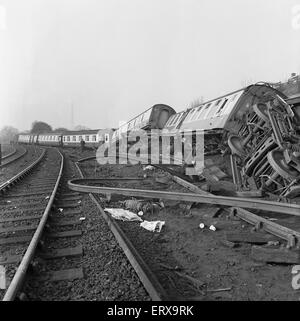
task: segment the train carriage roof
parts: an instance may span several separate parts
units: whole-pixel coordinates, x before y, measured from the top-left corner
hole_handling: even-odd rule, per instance
[[[101,129],[94,129],[92,130],[85,130],[71,131],[67,131],[63,132],[63,135],[67,136],[68,135],[94,135],[98,133]]]

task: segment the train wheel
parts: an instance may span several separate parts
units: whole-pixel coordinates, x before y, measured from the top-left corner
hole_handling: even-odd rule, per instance
[[[262,103],[257,103],[259,104],[255,104],[253,107],[254,112],[256,113],[258,117],[265,121],[267,124],[269,121],[269,119],[267,111],[267,107],[266,105]]]
[[[289,181],[298,177],[300,174],[298,171],[288,165],[285,159],[283,151],[278,150],[274,150],[270,152],[269,152],[267,156],[269,162],[272,167],[280,176]]]

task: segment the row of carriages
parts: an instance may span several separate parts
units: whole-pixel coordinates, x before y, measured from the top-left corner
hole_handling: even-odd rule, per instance
[[[239,135],[245,123],[249,122],[248,116],[253,114],[253,106],[259,103],[267,101],[272,97],[279,96],[286,101],[286,96],[277,90],[265,84],[255,84],[198,105],[177,113],[172,107],[164,104],[156,104],[127,122],[121,124],[116,130],[112,129],[69,131],[58,133],[44,133],[39,135],[26,133],[20,134],[18,141],[22,143],[30,143],[43,145],[64,146],[79,146],[83,140],[86,146],[99,146],[100,143],[113,143],[125,137],[130,133],[141,129],[148,131],[152,129],[160,129],[162,135],[175,137],[178,133],[188,135],[196,131],[202,131],[206,137],[222,136]],[[294,121],[298,127],[300,123],[300,107],[295,103],[294,108],[295,117]]]
[[[18,139],[18,143],[33,144],[54,146],[69,147],[73,147],[80,146],[84,142],[85,146],[90,147],[97,147],[100,142],[109,142],[109,134],[110,130],[82,130],[80,131],[71,131],[52,133],[35,134],[23,133],[19,134]]]

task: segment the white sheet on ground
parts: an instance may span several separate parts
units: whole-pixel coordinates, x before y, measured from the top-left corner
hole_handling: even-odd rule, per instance
[[[165,221],[146,221],[146,220],[141,223],[140,222],[140,226],[148,230],[153,232],[155,231],[160,232],[162,227],[165,223]]]
[[[110,213],[112,217],[119,220],[128,221],[142,221],[142,219],[136,214],[128,210],[127,210],[120,208],[105,208],[104,210]]]

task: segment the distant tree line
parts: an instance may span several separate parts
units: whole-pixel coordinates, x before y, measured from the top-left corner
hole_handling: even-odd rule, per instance
[[[52,132],[56,133],[54,132],[70,131],[66,128],[62,127],[57,128],[53,130],[51,126],[48,124],[44,122],[40,121],[34,121],[31,128],[30,133],[39,134]],[[74,130],[89,130],[89,128],[81,125],[79,125],[75,127]]]
[[[18,129],[15,128],[11,126],[4,126],[0,131],[0,143],[8,143],[12,141],[17,141]]]

